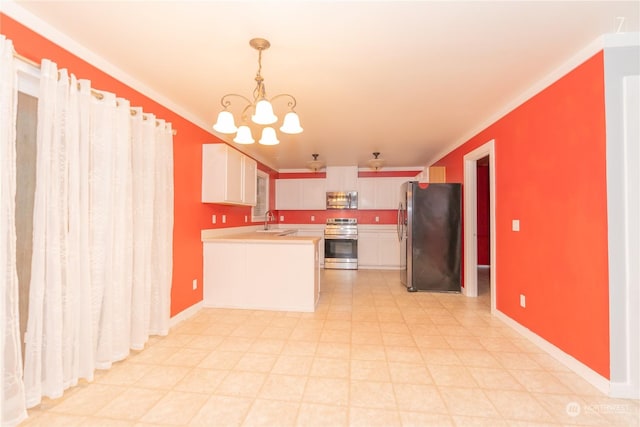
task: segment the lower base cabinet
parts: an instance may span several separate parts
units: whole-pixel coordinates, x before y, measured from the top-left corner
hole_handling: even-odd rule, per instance
[[[401,269],[400,246],[395,230],[375,231],[363,231],[358,232],[358,268]]]

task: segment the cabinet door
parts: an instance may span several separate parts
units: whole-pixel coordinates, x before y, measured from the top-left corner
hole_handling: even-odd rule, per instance
[[[376,232],[363,232],[358,233],[358,266],[377,266],[379,262],[378,259],[378,237]]]
[[[247,205],[255,206],[256,204],[257,192],[256,194],[257,186],[257,162],[251,158],[244,156],[244,173],[243,182],[244,186],[243,203]]]
[[[358,193],[358,209],[363,210],[367,210],[376,209],[376,182],[380,180],[376,178],[358,178],[358,185],[357,189]]]
[[[400,196],[400,185],[408,179],[401,177],[400,178],[394,177],[386,178],[376,179],[380,182],[376,187],[376,209],[397,209]]]
[[[295,210],[299,209],[300,203],[300,191],[301,179],[276,179],[276,210]]]
[[[358,173],[357,166],[335,166],[326,168],[326,191],[356,191],[357,189]]]
[[[322,210],[326,209],[326,192],[325,188],[326,180],[324,179],[315,178],[311,179],[301,179],[301,198],[300,209],[307,210]]]
[[[226,202],[243,203],[243,182],[244,178],[243,161],[243,154],[236,150],[232,149],[227,149],[227,160],[226,164],[227,172],[226,195],[225,200]]]
[[[400,259],[400,243],[398,240],[396,233],[383,232],[378,234],[379,253],[379,265],[382,267],[400,267],[401,264]]]

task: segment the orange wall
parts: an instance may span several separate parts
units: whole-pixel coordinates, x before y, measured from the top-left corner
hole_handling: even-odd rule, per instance
[[[202,144],[220,142],[219,139],[170,110],[39,35],[4,14],[0,14],[0,28],[2,33],[13,41],[16,51],[22,55],[39,63],[44,57],[57,63],[59,68],[66,68],[79,78],[91,79],[93,87],[115,93],[119,96],[130,100],[132,106],[141,106],[143,110],[171,123],[177,134],[174,138],[174,194],[173,277],[171,295],[171,312],[172,316],[202,300],[202,244],[200,240],[201,228],[228,227],[247,225],[244,221],[245,215],[251,217],[250,208],[201,203],[201,156]],[[211,225],[212,214],[227,216],[227,224]],[[258,168],[268,172],[273,179],[277,176],[276,172],[258,162]],[[275,180],[271,180],[272,184],[270,191],[273,206],[275,198]],[[197,290],[192,290],[192,279],[198,279],[199,286]]]
[[[497,309],[607,378],[609,378],[609,349],[608,288],[604,86],[603,53],[600,52],[436,163],[447,167],[447,179],[453,182],[463,182],[463,155],[495,138],[496,214],[496,253]],[[511,219],[520,219],[520,232],[511,231]],[[526,309],[519,306],[519,294],[526,294]]]

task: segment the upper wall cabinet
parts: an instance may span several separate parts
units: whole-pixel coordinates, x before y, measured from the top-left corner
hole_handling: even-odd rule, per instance
[[[357,191],[358,171],[357,166],[337,166],[329,167],[326,167],[326,191]]]
[[[322,210],[326,209],[326,198],[325,179],[316,178],[312,179],[276,179],[276,210]]]
[[[405,177],[385,177],[383,178],[358,178],[358,208],[362,210],[374,210],[379,209],[390,210],[398,208],[400,193],[400,187],[402,183],[412,179]]]
[[[202,202],[239,205],[256,205],[256,184],[257,162],[224,143],[218,144],[203,144],[202,181]]]

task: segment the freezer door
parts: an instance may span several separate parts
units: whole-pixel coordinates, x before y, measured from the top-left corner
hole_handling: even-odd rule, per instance
[[[413,199],[414,203],[412,212],[409,216],[409,224],[411,255],[411,286],[417,290],[422,290],[448,292],[460,292],[461,288],[461,184],[430,184],[426,186],[415,185]]]

